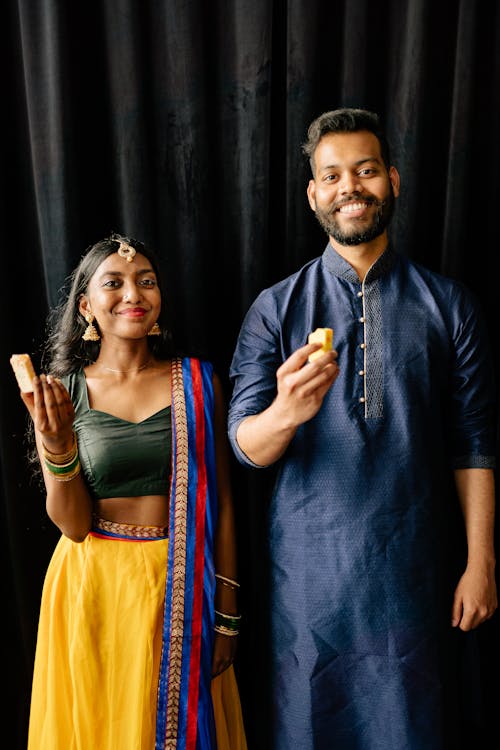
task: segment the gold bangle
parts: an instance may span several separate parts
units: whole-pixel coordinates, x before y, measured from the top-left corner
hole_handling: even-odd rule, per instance
[[[232,589],[239,588],[240,588],[240,584],[236,581],[233,579],[224,576],[220,574],[216,573],[215,578],[223,584],[221,585],[225,585]]]
[[[42,444],[43,456],[46,460],[55,465],[64,465],[72,462],[76,455],[78,450],[75,432],[73,430],[72,435],[72,443],[71,447],[67,452],[60,454],[56,454],[51,452]]]
[[[227,636],[233,637],[239,635],[239,631],[237,630],[231,630],[220,625],[215,625],[214,627],[214,631],[220,634]]]
[[[221,618],[225,620],[233,622],[233,621],[237,621],[241,620],[242,615],[233,615],[221,612],[219,610],[215,609],[215,614],[216,618]]]
[[[74,469],[77,464],[79,460],[78,450],[70,462],[63,464],[56,464],[52,463],[45,458],[44,461],[47,468],[51,473],[59,475],[64,474],[70,473]]]
[[[71,472],[64,474],[55,474],[50,472],[51,477],[58,482],[68,482],[74,479],[80,474],[81,468],[79,460],[75,468]]]

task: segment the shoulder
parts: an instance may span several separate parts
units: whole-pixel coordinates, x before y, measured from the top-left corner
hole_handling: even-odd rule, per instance
[[[191,356],[186,356],[175,360],[177,367],[181,367],[182,373],[182,377],[187,388],[188,386],[194,390],[201,388],[208,396],[213,390],[213,385],[215,377],[214,366],[212,362],[207,359]]]
[[[446,275],[440,272],[431,269],[415,261],[405,258],[401,260],[402,265],[408,269],[408,274],[415,279],[419,279],[424,282],[437,295],[444,296],[450,303],[454,300],[458,303],[472,304],[475,305],[478,299],[474,292],[461,280]]]
[[[210,360],[194,357],[186,357],[182,359],[183,365],[188,367],[192,372],[199,371],[206,387],[208,387],[213,390],[216,396],[219,396],[223,394],[223,390],[222,377],[218,374],[214,364]]]
[[[430,318],[436,320],[436,312],[445,325],[450,336],[456,341],[463,337],[464,333],[468,335],[469,339],[474,338],[483,343],[483,336],[488,337],[485,315],[483,304],[478,295],[461,280],[455,279],[406,259],[405,264],[408,270],[407,282],[410,286],[412,297],[418,301],[419,307],[423,310],[428,310]]]
[[[325,276],[324,266],[321,255],[308,262],[296,271],[273,284],[261,290],[250,305],[246,314],[247,320],[256,315],[271,319],[278,316],[280,312],[290,301],[309,296],[316,287],[319,280]]]
[[[78,370],[64,375],[59,378],[62,383],[66,388],[71,395],[76,391],[81,388],[82,383],[84,374],[82,369]]]
[[[460,281],[428,267],[412,259],[399,255],[399,261],[402,267],[408,269],[408,273],[422,277],[437,286],[440,286],[445,289],[452,289],[456,287],[458,289],[465,288],[465,285]]]
[[[213,372],[213,366],[212,362],[206,359],[198,357],[192,356],[181,357],[180,360],[183,367],[188,369],[195,370],[200,370],[204,372]]]

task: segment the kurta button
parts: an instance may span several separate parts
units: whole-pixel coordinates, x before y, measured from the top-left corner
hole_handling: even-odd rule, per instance
[[[365,322],[365,318],[364,317],[360,317],[359,320],[359,322],[363,323]]]
[[[365,343],[361,343],[360,346],[361,349],[364,349],[366,347]]]
[[[360,370],[358,374],[361,376],[364,376],[365,373],[364,370]]]
[[[362,297],[363,296],[363,292],[361,291],[360,290],[357,294],[358,297]]]
[[[364,397],[360,397],[359,400],[360,403],[364,403],[365,402],[365,398]]]

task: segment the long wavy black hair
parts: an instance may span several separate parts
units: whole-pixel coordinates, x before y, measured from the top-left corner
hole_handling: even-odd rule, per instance
[[[128,244],[149,260],[156,275],[161,295],[161,311],[157,322],[161,331],[161,335],[148,337],[148,344],[152,353],[159,358],[171,358],[174,353],[174,348],[171,316],[169,314],[166,296],[163,292],[161,275],[158,261],[154,253],[141,242],[133,238],[115,233],[99,241],[88,248],[83,255],[78,265],[68,278],[65,285],[66,292],[63,301],[49,313],[46,329],[46,341],[42,351],[42,369],[57,377],[72,373],[96,361],[100,348],[100,341],[83,341],[82,336],[88,324],[79,310],[80,296],[87,294],[88,285],[101,263],[110,255],[117,251],[121,242]]]

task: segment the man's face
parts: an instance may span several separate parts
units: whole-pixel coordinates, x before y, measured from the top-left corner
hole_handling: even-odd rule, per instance
[[[330,238],[344,246],[356,246],[370,242],[385,232],[394,210],[395,199],[399,193],[399,176],[394,167],[387,170],[382,158],[378,139],[367,130],[354,133],[328,134],[322,138],[314,153],[315,177],[309,184],[307,192],[310,204],[320,224]]]

